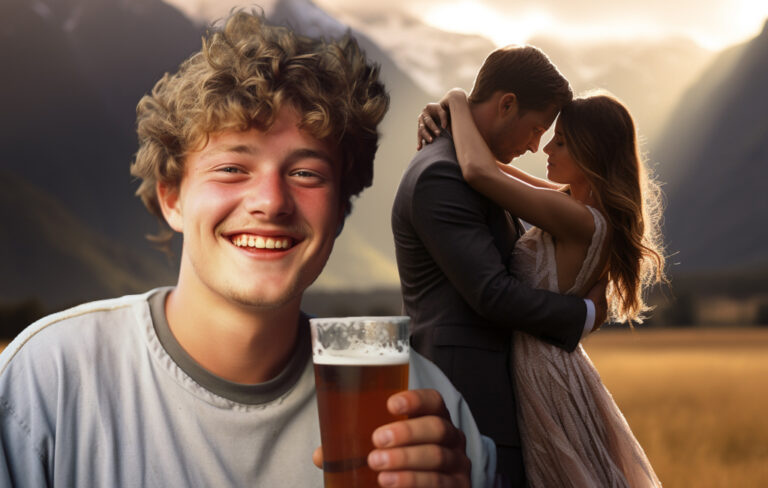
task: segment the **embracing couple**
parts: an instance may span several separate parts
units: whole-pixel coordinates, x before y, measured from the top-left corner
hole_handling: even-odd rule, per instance
[[[647,458],[579,342],[606,320],[639,322],[647,308],[642,293],[648,285],[663,280],[664,258],[659,244],[657,192],[639,157],[634,123],[626,108],[612,96],[597,95],[574,99],[568,82],[541,50],[528,46],[502,48],[490,54],[479,72],[471,94],[452,89],[439,103],[429,104],[418,117],[418,152],[404,173],[392,210],[392,224],[405,311],[412,319],[412,346],[440,367],[467,400],[481,432],[496,441],[498,486],[574,487],[661,486]],[[548,156],[547,179],[536,178],[509,164],[516,157],[538,150],[541,137],[556,120],[554,136],[543,149]],[[527,232],[521,220],[533,226]]]

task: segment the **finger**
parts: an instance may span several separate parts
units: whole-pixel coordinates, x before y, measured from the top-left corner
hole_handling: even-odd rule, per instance
[[[464,449],[466,440],[464,434],[447,419],[437,416],[423,416],[390,423],[376,429],[372,435],[373,444],[377,448],[386,448],[410,446],[424,444],[438,444],[445,447]]]
[[[405,471],[397,472],[387,472],[379,473],[377,480],[380,486],[396,488],[403,487],[415,488],[430,487],[465,488],[471,486],[470,480],[465,476],[457,475],[450,475],[442,473]]]
[[[417,132],[417,150],[419,150],[424,146],[424,142],[428,143],[432,142],[432,137],[431,133],[427,130],[425,125],[423,121],[422,114],[418,115]]]
[[[408,390],[396,393],[390,396],[387,401],[387,407],[390,413],[394,415],[406,415],[412,417],[427,415],[437,415],[450,420],[450,415],[448,412],[442,397],[439,392],[433,389],[417,389],[415,390]]]
[[[371,468],[377,471],[402,471],[406,470],[421,471],[434,471],[447,473],[464,472],[469,472],[471,463],[463,451],[443,447],[433,444],[387,449],[375,449],[368,455],[368,463]]]
[[[419,127],[417,134],[417,149],[421,149],[425,145],[432,142],[432,137],[423,127]]]
[[[439,113],[440,123],[441,121],[441,127],[445,129],[448,125],[448,113],[449,113],[445,108],[441,106],[441,109]]]
[[[322,468],[323,458],[322,449],[323,448],[319,447],[313,452],[312,459],[313,463],[316,467],[321,468]]]
[[[431,121],[431,118],[426,115],[421,114],[418,119],[417,137],[420,145],[424,140],[427,144],[433,142],[434,134],[433,132],[426,123],[427,120]],[[431,123],[434,125],[434,122]]]
[[[423,112],[421,117],[422,123],[430,130],[431,134],[438,135],[441,129],[440,129],[433,118],[425,112]]]

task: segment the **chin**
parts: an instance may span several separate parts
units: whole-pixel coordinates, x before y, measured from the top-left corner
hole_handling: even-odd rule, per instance
[[[255,290],[233,290],[230,294],[230,298],[235,302],[245,307],[263,310],[272,310],[280,308],[293,301],[296,297],[302,295],[295,292],[295,286],[286,286],[281,290],[270,289],[268,290],[261,289]]]

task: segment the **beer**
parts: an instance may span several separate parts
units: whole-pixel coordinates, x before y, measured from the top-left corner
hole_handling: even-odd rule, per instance
[[[386,408],[387,399],[393,394],[407,389],[408,379],[407,318],[381,318],[385,323],[384,333],[375,318],[366,318],[366,331],[346,329],[341,333],[328,329],[316,331],[317,324],[313,323],[313,355],[323,458],[324,483],[326,488],[349,487],[377,487],[377,473],[369,468],[367,462],[368,455],[374,448],[371,437],[376,428],[404,417],[392,416]],[[346,327],[350,321],[359,323],[360,318],[334,319],[347,323],[343,326],[334,323],[333,327]],[[325,345],[320,338],[325,333]],[[392,333],[398,335],[393,341]]]

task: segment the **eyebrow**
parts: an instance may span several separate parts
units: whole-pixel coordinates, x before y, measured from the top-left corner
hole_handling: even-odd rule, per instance
[[[331,155],[324,151],[313,149],[305,148],[301,148],[303,149],[298,149],[289,154],[286,159],[292,162],[297,161],[303,159],[319,159],[325,162],[332,167],[336,164],[334,159]]]
[[[331,155],[324,151],[315,149],[305,148],[301,148],[293,151],[286,158],[287,161],[293,162],[305,159],[319,159],[325,162],[331,166],[335,165],[335,160]],[[254,155],[258,154],[259,150],[258,148],[250,145],[240,144],[241,145],[227,146],[213,151],[209,154],[234,153],[239,154]]]
[[[211,151],[211,154],[229,153],[248,154],[254,154],[258,152],[256,148],[248,145],[237,145],[233,146],[228,146]]]

